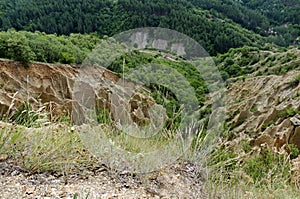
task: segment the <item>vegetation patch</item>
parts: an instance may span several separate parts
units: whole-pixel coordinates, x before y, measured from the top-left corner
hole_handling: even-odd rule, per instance
[[[286,108],[288,109],[285,109],[278,114],[279,117],[282,118],[286,119],[286,118],[295,116],[295,115],[300,113],[300,111],[295,110],[297,109],[290,108]]]
[[[271,120],[262,125],[261,130],[264,131],[265,130],[270,126],[275,124],[275,120]]]
[[[300,74],[296,76],[295,76],[293,80],[289,83],[292,87],[295,87],[299,85],[300,79]]]

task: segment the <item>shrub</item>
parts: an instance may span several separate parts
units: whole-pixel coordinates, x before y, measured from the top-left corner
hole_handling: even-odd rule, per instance
[[[13,114],[10,119],[17,124],[22,125],[28,127],[33,127],[37,125],[38,125],[37,119],[45,119],[48,117],[39,110],[39,111],[34,111],[30,103],[24,102]]]
[[[75,56],[70,53],[66,52],[62,52],[61,54],[61,58],[59,60],[60,63],[67,64],[76,63],[76,59]]]
[[[227,150],[223,148],[219,148],[214,151],[212,157],[209,161],[209,165],[216,165],[216,164],[224,162],[234,158],[238,156],[233,152],[229,150]],[[234,163],[227,166],[227,170],[234,170],[235,167],[237,162],[234,162]]]
[[[29,62],[35,58],[35,55],[29,45],[28,38],[27,38],[22,34],[13,30],[9,30],[8,32],[1,32],[0,35],[0,44],[1,42],[0,49],[0,56],[3,58],[14,59],[12,60],[20,61],[25,67],[29,67]]]
[[[292,117],[298,113],[300,112],[292,108],[288,108],[280,112],[278,116],[281,118],[285,118],[283,119],[290,117]]]
[[[109,111],[106,109],[102,109],[104,110],[98,110],[97,113],[97,120],[99,124],[105,124],[110,125],[111,123],[111,119]]]
[[[242,141],[241,145],[242,143],[242,147],[245,152],[245,153],[249,153],[252,149],[252,146],[250,145],[250,141]]]
[[[264,149],[262,149],[260,153],[255,155],[244,162],[242,167],[245,172],[251,177],[256,185],[263,183],[262,179],[271,181],[277,179],[278,177],[279,176],[284,178],[289,177],[290,163],[286,161],[284,155],[279,154],[275,154],[265,147]]]
[[[297,146],[293,144],[289,144],[288,147],[289,152],[290,150],[289,156],[290,154],[290,159],[294,159],[298,157],[300,153],[300,152]]]
[[[235,77],[238,76],[244,72],[242,72],[243,70],[239,65],[235,64],[232,65],[227,68],[226,67],[226,71],[231,77]]]
[[[300,81],[300,74],[296,76],[296,78],[295,76],[293,80],[289,82],[290,86],[295,87],[296,85],[297,87]]]
[[[266,123],[264,125],[263,123],[262,130],[263,131],[269,127],[270,126],[276,123],[275,122],[274,120],[271,120]]]
[[[252,106],[250,110],[253,114],[254,113],[258,111],[258,108],[256,106]]]

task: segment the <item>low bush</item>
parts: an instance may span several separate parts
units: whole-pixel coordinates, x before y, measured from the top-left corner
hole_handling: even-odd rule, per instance
[[[47,115],[41,111],[43,110],[41,109],[37,110],[33,110],[32,105],[26,102],[25,102],[20,105],[20,106],[13,114],[10,119],[11,120],[16,123],[16,124],[21,125],[28,127],[34,127],[39,125],[38,122],[39,118],[41,120],[47,120]]]
[[[278,115],[280,118],[284,118],[285,119],[289,117],[292,117],[297,114],[300,113],[300,111],[298,111],[292,108],[288,108],[284,110],[279,113]]]
[[[284,179],[286,179],[290,178],[290,163],[289,163],[284,155],[278,154],[272,152],[268,149],[267,148],[263,148],[260,153],[253,156],[245,161],[242,165],[243,170],[251,177],[256,185],[261,185],[267,182],[273,183],[272,182],[278,179],[279,176]]]
[[[290,86],[295,87],[299,85],[300,79],[300,73],[299,75],[295,76],[293,80],[289,82]]]

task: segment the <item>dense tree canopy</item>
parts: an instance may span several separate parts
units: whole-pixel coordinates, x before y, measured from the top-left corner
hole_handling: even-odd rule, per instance
[[[0,32],[0,58],[6,58],[20,61],[24,64],[27,65],[29,61],[36,61],[52,63],[82,63],[86,56],[91,50],[95,48],[100,41],[98,37],[91,34],[90,35],[74,34],[70,34],[70,36],[58,36],[54,34],[50,34],[48,35],[44,33],[38,32],[33,33],[24,31],[16,31],[11,29],[5,32]]]
[[[200,8],[207,10],[211,10],[209,11],[220,17],[226,17],[241,25],[245,28],[249,29],[263,36],[267,37],[267,41],[282,46],[288,46],[291,44],[295,44],[297,38],[300,34],[300,0],[288,0],[284,1],[276,0],[243,0],[239,1],[231,0],[190,0],[193,4]]]
[[[243,4],[247,7],[253,10],[256,10],[263,15],[269,18],[273,23],[278,24],[286,23],[297,24],[299,25],[300,21],[300,17],[299,13],[300,7],[300,1],[298,0],[287,0],[283,1],[279,0],[242,0]]]
[[[280,0],[269,0],[265,1],[259,0],[171,0],[120,0],[116,1],[108,0],[90,0],[86,1],[78,0],[55,0],[51,1],[41,0],[2,0],[0,3],[0,30],[5,31],[11,28],[18,30],[35,31],[41,31],[49,34],[68,35],[72,33],[89,33],[96,32],[101,36],[107,35],[111,36],[126,30],[139,27],[163,27],[173,29],[186,34],[197,41],[212,55],[226,52],[231,48],[240,47],[246,45],[258,46],[266,42],[274,43],[281,46],[288,46],[292,44],[296,44],[296,38],[300,35],[299,12],[300,4],[298,0],[278,1]]]
[[[1,4],[0,26],[2,30],[7,30],[11,28],[18,30],[37,31],[36,30],[50,34],[67,35],[74,33],[84,33],[97,32],[102,36],[106,35],[111,36],[122,31],[138,27],[154,27],[158,26],[173,29],[184,33],[192,37],[205,47],[211,54],[223,53],[232,48],[251,44],[255,45],[262,42],[262,38],[254,33],[243,28],[234,22],[220,18],[216,14],[196,8],[191,2],[184,0],[142,0],[120,0],[115,2],[108,0],[96,0],[84,1],[78,0],[56,1],[34,0],[3,0]]]

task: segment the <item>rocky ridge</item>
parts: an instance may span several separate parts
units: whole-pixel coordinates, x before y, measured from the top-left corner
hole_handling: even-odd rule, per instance
[[[115,118],[120,112],[120,108],[125,110],[124,117],[130,117],[136,123],[146,123],[149,119],[148,109],[155,105],[154,100],[150,97],[142,94],[138,91],[142,87],[136,87],[133,83],[127,82],[121,82],[125,85],[120,85],[118,76],[110,71],[100,67],[90,67],[80,68],[69,65],[50,64],[38,63],[32,63],[29,68],[24,68],[20,63],[13,61],[2,61],[0,63],[0,105],[1,115],[11,116],[18,108],[22,103],[27,102],[31,104],[36,110],[44,110],[48,113],[51,120],[54,120],[62,116],[70,116],[75,121],[84,122],[86,118],[82,112],[84,108],[93,106],[99,109],[107,109]],[[124,93],[131,95],[124,102]]]
[[[250,141],[251,146],[259,148],[267,147],[276,153],[285,154],[289,155],[290,151],[288,146],[291,144],[295,145],[300,150],[300,128],[299,124],[300,120],[300,85],[297,79],[300,75],[300,71],[295,70],[287,73],[287,74],[276,76],[277,75],[250,77],[244,80],[233,83],[228,89],[227,101],[228,101],[227,107],[228,111],[227,116],[227,126],[232,133],[232,136],[225,145],[230,148],[236,148],[236,144],[243,140]],[[292,166],[291,171],[294,172],[295,176],[299,176],[300,172],[300,156],[292,160]]]

